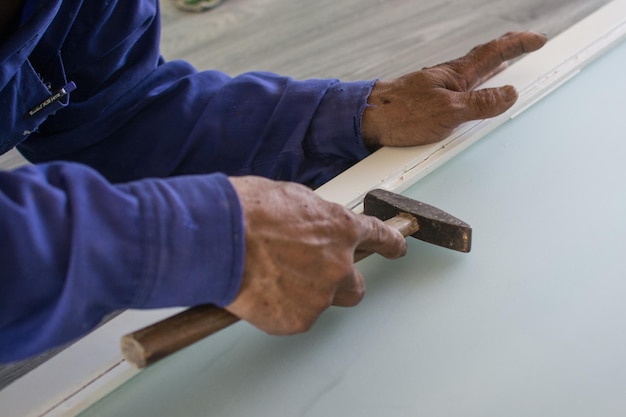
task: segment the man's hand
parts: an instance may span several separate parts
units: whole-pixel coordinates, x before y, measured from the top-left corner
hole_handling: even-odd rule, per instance
[[[363,277],[353,264],[353,258],[356,248],[377,253],[389,258],[398,258],[406,253],[406,242],[401,233],[373,217],[358,215],[340,205],[327,202],[305,187],[294,183],[272,181],[256,177],[235,177],[230,179],[238,194],[243,208],[246,233],[246,255],[243,281],[238,296],[226,309],[242,319],[271,334],[291,334],[308,330],[324,310],[331,305],[352,306],[360,302],[364,294],[365,288]]]
[[[382,146],[409,146],[426,144],[436,142],[445,138],[457,127],[466,121],[494,117],[509,109],[517,99],[517,93],[513,86],[475,90],[473,89],[504,68],[509,60],[541,48],[547,41],[546,36],[530,32],[510,32],[497,39],[474,48],[464,57],[391,80],[385,81],[381,80],[376,83],[368,100],[369,105],[364,112],[362,122],[362,135],[365,144],[372,150]]]

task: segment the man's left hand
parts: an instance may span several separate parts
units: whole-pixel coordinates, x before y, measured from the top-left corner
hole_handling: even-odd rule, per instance
[[[371,93],[362,120],[362,135],[365,145],[373,150],[381,146],[409,146],[427,144],[442,140],[461,124],[467,121],[494,117],[504,112],[514,104],[518,96],[514,87],[509,85],[495,88],[474,89],[506,66],[508,61],[540,48],[548,41],[545,35],[529,32],[511,32],[487,43],[473,48],[467,55],[449,62],[408,74],[396,79],[377,81]]]

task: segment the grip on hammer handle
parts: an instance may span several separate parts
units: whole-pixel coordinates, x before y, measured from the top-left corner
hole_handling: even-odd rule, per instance
[[[209,304],[196,306],[156,323],[122,337],[121,342],[121,349],[126,360],[139,368],[143,368],[236,322],[240,319],[226,310]],[[399,215],[384,222],[400,231],[405,237],[416,232],[420,228],[414,217],[405,215]],[[355,262],[369,256],[372,252],[356,251],[354,258]]]

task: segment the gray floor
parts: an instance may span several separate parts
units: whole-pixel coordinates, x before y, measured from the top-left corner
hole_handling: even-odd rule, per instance
[[[176,11],[169,2],[163,2],[164,34],[162,49],[167,58],[185,58],[201,69],[214,68],[233,74],[256,69],[267,70],[300,78],[317,77],[335,77],[348,80],[395,76],[462,55],[475,45],[512,30],[530,29],[554,36],[608,0],[529,0],[517,2],[509,0],[317,0],[227,0],[220,8],[203,15],[184,15]]]
[[[233,75],[250,70],[265,70],[301,78],[339,78],[346,81],[352,80],[393,77],[460,56],[476,45],[508,31],[531,29],[553,37],[610,0],[449,0],[228,0],[215,10],[201,14],[189,14],[177,11],[169,0],[161,0],[163,23],[162,52],[167,59],[186,59],[200,69],[217,69]],[[50,355],[0,368],[0,389],[26,371],[38,365]],[[0,156],[0,168],[10,169],[25,163],[16,151]]]

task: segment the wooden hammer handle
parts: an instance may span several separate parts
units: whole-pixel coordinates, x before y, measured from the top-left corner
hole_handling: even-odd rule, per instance
[[[180,313],[122,337],[121,342],[121,349],[126,360],[139,368],[143,368],[228,326],[238,321],[238,317],[225,310],[215,306],[206,304],[193,307]],[[404,215],[399,215],[386,221],[387,224],[399,230],[405,237],[415,233],[419,229],[416,220],[412,216]],[[357,251],[354,258],[356,262],[369,256],[372,252]]]
[[[143,368],[228,326],[240,320],[238,317],[223,309],[213,305],[206,304],[196,306],[129,334],[124,335],[121,340],[121,349],[126,360],[139,368]]]

